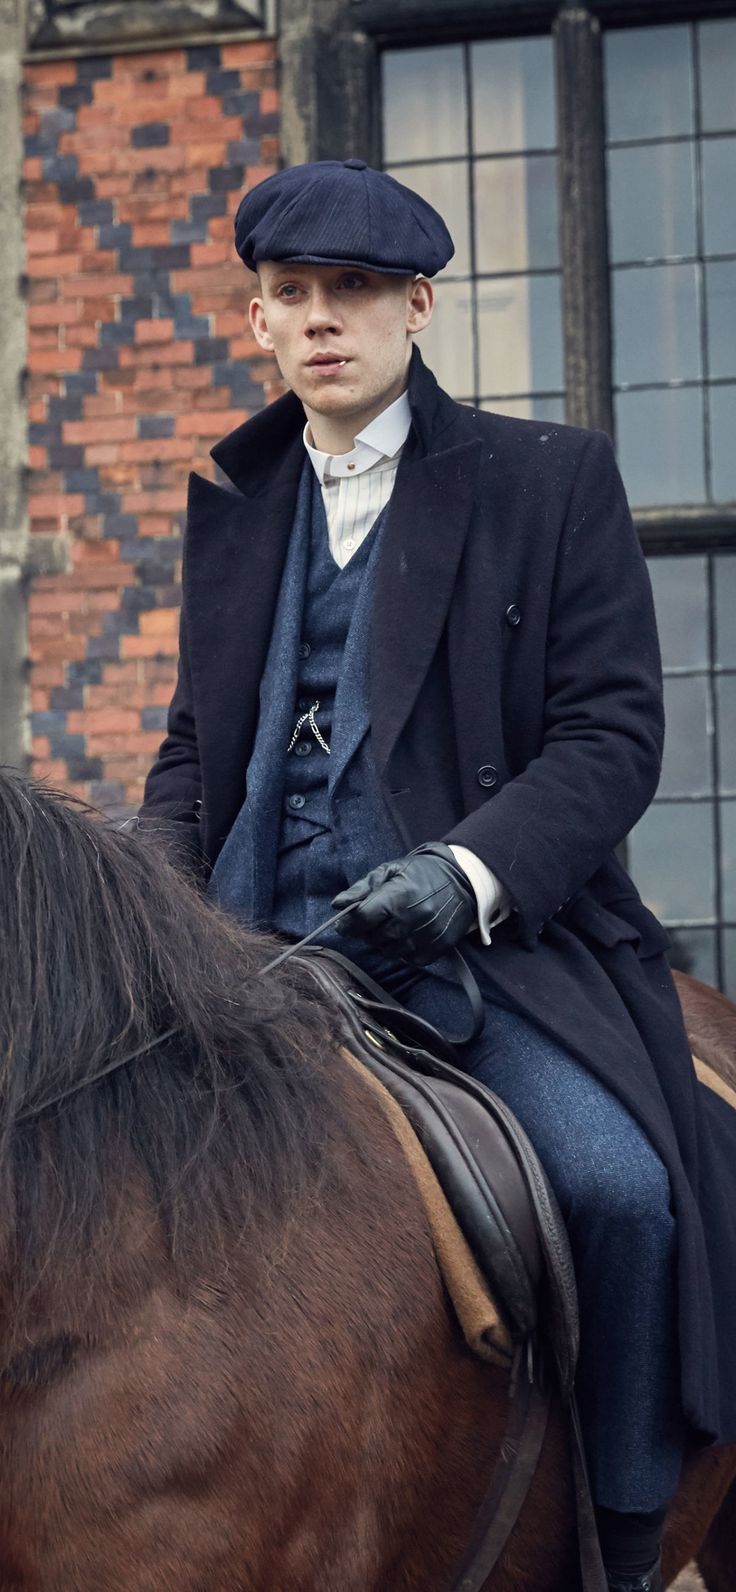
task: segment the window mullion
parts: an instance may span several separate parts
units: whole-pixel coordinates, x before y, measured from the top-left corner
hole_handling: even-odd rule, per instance
[[[566,417],[570,423],[604,430],[613,436],[610,312],[606,199],[605,131],[601,36],[598,20],[580,6],[562,8],[555,21],[559,154],[560,222],[566,379]]]

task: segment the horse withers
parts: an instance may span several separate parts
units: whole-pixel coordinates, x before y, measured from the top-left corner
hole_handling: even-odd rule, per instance
[[[96,815],[10,772],[0,787],[0,1592],[434,1592],[451,1586],[506,1429],[508,1373],[471,1355],[450,1312],[414,1179],[373,1092],[341,1059],[338,1021],[304,974],[289,968],[261,978],[274,942],[242,932],[212,909],[145,839],[106,827]],[[562,1411],[556,1408],[522,1515],[488,1584],[489,1592],[570,1592],[578,1585],[572,1485]],[[667,1575],[698,1553],[709,1592],[729,1592],[736,1558],[736,1451],[699,1454],[688,1465],[667,1534]],[[705,1061],[736,1084],[736,1011],[700,986],[693,1039]]]

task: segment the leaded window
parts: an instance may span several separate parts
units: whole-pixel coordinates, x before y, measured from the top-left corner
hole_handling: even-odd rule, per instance
[[[663,651],[667,738],[661,785],[654,804],[628,840],[628,864],[645,898],[673,932],[675,963],[736,994],[736,204],[736,18],[612,30],[604,38],[605,129],[593,134],[605,140],[613,411],[619,461],[649,557]],[[458,249],[441,282],[437,317],[423,346],[440,380],[459,399],[525,417],[560,420],[564,412],[564,346],[559,229],[562,183],[558,182],[559,95],[567,91],[551,32],[532,37],[475,39],[383,52],[383,130],[385,167],[425,195],[447,218]]]

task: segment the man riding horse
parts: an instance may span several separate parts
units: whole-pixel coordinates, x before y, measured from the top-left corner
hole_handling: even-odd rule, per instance
[[[175,837],[222,907],[243,921],[298,941],[340,909],[353,908],[325,935],[413,1011],[452,1032],[464,1026],[464,998],[449,951],[461,944],[482,992],[486,1022],[459,1062],[507,1101],[532,1138],[563,1208],[576,1263],[581,1319],[578,1396],[610,1592],[654,1592],[661,1587],[660,1533],[687,1444],[736,1440],[736,1358],[733,1354],[736,1237],[722,1102],[706,1100],[696,1080],[665,952],[668,937],[641,901],[614,851],[651,802],[658,780],[663,732],[659,658],[649,582],[608,438],[569,427],[523,421],[459,405],[440,389],[413,344],[433,312],[432,278],[453,255],[444,221],[423,199],[388,176],[351,159],[286,169],[247,193],[236,216],[236,249],[259,279],[249,318],[259,348],[274,354],[290,391],[213,448],[224,485],[192,475],[185,554],[179,675],[165,740],[148,780],[141,820]]]

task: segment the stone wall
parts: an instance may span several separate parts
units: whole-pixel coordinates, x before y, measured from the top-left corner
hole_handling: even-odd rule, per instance
[[[163,732],[176,666],[182,516],[190,467],[211,475],[210,445],[280,390],[275,367],[260,354],[248,331],[246,309],[252,282],[233,252],[231,220],[243,189],[275,170],[278,156],[278,113],[273,42],[240,42],[33,63],[26,68],[24,120],[29,364],[29,506],[31,533],[67,538],[66,569],[34,579],[29,598],[33,770],[114,813],[129,811],[139,803],[143,781]]]

